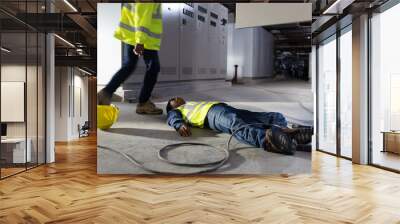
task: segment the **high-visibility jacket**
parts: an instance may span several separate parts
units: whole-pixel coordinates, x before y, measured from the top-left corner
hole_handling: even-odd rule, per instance
[[[115,37],[125,43],[130,45],[143,44],[145,49],[154,50],[159,50],[160,48],[162,31],[162,18],[161,11],[162,13],[161,3],[123,3],[122,5],[120,22],[118,27],[114,35]]]
[[[218,104],[221,102],[210,102],[204,101],[202,102],[187,102],[183,105],[182,105],[177,108],[181,113],[184,120],[191,125],[197,127],[203,128],[204,126],[204,122],[207,116],[207,114],[211,107],[216,104]]]

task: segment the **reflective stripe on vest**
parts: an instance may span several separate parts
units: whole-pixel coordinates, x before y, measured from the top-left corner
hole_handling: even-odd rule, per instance
[[[136,32],[139,31],[145,33],[150,37],[154,38],[161,39],[161,34],[157,34],[152,32],[148,29],[145,27],[133,27],[128,25],[121,22],[120,22],[119,26],[124,29],[128,30],[132,32]]]
[[[184,120],[192,125],[192,126],[199,127],[203,128],[205,119],[210,108],[214,105],[220,103],[218,102],[208,102],[204,101],[206,102],[188,102],[185,104],[177,108],[181,113],[183,117]]]

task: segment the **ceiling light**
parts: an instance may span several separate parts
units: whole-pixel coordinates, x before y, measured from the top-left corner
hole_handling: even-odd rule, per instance
[[[1,49],[0,47],[1,51],[3,51],[7,53],[10,53],[12,51],[4,47],[1,47]]]
[[[64,3],[68,5],[73,11],[78,12],[78,11],[68,0],[64,0]]]
[[[90,76],[92,75],[92,74],[85,70],[78,67],[78,71],[79,70],[84,73]]]
[[[356,0],[337,0],[327,8],[322,14],[326,15],[327,14],[339,14],[343,13],[343,9],[344,9],[353,3]]]
[[[322,14],[326,14],[330,13],[330,11],[336,7],[337,7],[337,6],[340,1],[341,0],[337,0],[332,4],[325,10],[324,11]]]
[[[62,41],[66,44],[72,47],[73,48],[75,48],[75,45],[74,45],[70,42],[60,36],[56,34],[53,35],[58,38],[58,39]]]

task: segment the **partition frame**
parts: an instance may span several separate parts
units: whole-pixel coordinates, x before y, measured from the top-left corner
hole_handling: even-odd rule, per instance
[[[368,77],[367,75],[368,84],[367,88],[368,88],[368,117],[368,153],[367,161],[368,165],[379,168],[385,170],[397,173],[400,173],[400,170],[378,164],[373,162],[373,149],[374,151],[373,143],[372,116],[373,116],[372,111],[372,95],[373,91],[372,84],[372,45],[372,21],[374,13],[382,13],[390,9],[398,4],[400,4],[400,0],[388,0],[388,1],[376,8],[372,10],[368,11],[368,36],[367,34],[368,42],[368,52],[367,56],[368,60]]]
[[[383,4],[376,8],[371,9],[364,11],[368,15],[367,26],[367,61],[367,120],[368,118],[367,127],[367,157],[367,165],[368,165],[396,173],[400,173],[400,170],[395,169],[381,165],[373,163],[372,124],[372,83],[372,63],[371,59],[372,57],[372,33],[371,22],[373,13],[377,12],[381,13],[389,9],[398,4],[400,4],[400,0],[388,0]],[[336,153],[331,153],[319,148],[319,121],[319,106],[318,108],[319,101],[319,97],[316,93],[316,104],[317,102],[316,111],[316,150],[321,152],[345,159],[352,160],[354,159],[341,155],[341,151],[340,146],[338,142],[340,143],[340,135],[337,135],[337,146],[339,146]],[[318,56],[318,49],[321,42],[329,38],[330,36],[322,40],[318,40],[316,47],[316,88],[317,94],[320,87]],[[340,107],[340,92],[337,92],[337,108]],[[337,45],[340,45],[340,35],[336,36]],[[340,133],[341,130],[340,123],[336,125],[338,128],[337,133]],[[340,70],[338,70],[339,79],[340,81]],[[340,85],[340,82],[337,81],[336,85]],[[341,118],[337,118],[337,122],[339,122]],[[336,34],[339,29],[337,25]],[[346,27],[340,29],[342,30],[346,29],[347,25]],[[339,56],[339,50],[336,55]],[[336,88],[340,91],[340,87]],[[340,63],[340,57],[339,60]]]
[[[348,160],[352,161],[352,158],[342,155],[341,150],[341,110],[340,106],[341,104],[340,83],[341,79],[340,52],[340,37],[347,32],[351,32],[352,29],[348,30],[352,23],[350,23],[343,27],[340,27],[339,24],[336,24],[336,32],[328,36],[323,39],[319,40],[316,46],[316,107],[316,150],[327,154]],[[321,43],[329,41],[336,41],[336,84],[335,82],[336,88],[336,152],[334,153],[328,151],[320,148],[319,138],[320,132],[319,127],[320,123],[319,110],[320,97],[318,93],[320,89],[319,57],[320,59],[318,48],[319,50]],[[331,36],[335,36],[335,38],[331,40],[328,40],[333,37]]]
[[[24,135],[25,143],[25,167],[23,170],[4,176],[2,172],[3,169],[0,165],[0,180],[5,179],[38,167],[47,163],[47,92],[47,80],[46,82],[47,74],[47,33],[39,30],[16,18],[13,18],[24,24],[24,31],[20,32],[25,36],[25,72],[24,95],[24,107],[25,137]],[[36,136],[33,137],[36,138],[36,161],[28,166],[28,156],[27,152],[28,142],[28,131],[27,96],[28,68],[28,30],[36,34],[36,47],[35,51],[36,55],[36,102]],[[43,106],[42,104],[44,114],[43,119],[39,118],[39,70],[38,66],[40,66],[39,59],[39,34],[43,34],[42,43],[44,48],[41,52],[42,59],[44,62],[42,65],[42,77],[43,91],[42,96],[44,97],[42,100]],[[39,162],[39,119],[43,122],[43,141],[42,150],[43,154],[42,156],[43,162]],[[2,55],[0,52],[0,83],[2,80],[2,73],[1,69],[2,65]],[[2,46],[2,34],[7,32],[0,31],[0,46]],[[39,0],[36,0],[36,11],[38,12],[39,6],[38,8]],[[28,1],[22,1],[25,5],[25,11],[27,11],[27,5]],[[0,157],[1,159],[2,148],[0,143]],[[1,100],[1,84],[0,86],[0,102]],[[1,120],[1,114],[0,117],[0,123],[2,123]],[[46,13],[48,10],[46,6]],[[4,12],[4,10],[0,8]],[[0,109],[1,111],[1,104]]]

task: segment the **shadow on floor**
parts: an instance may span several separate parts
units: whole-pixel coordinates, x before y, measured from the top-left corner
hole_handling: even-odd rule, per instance
[[[250,147],[243,147],[241,148],[237,148],[229,151],[229,158],[225,165],[217,170],[219,171],[217,172],[222,172],[227,171],[240,167],[242,163],[246,162],[246,158],[239,154],[237,152],[243,149],[247,149]]]
[[[112,128],[106,131],[106,132],[124,135],[134,136],[139,137],[143,137],[159,139],[170,140],[183,140],[188,141],[206,137],[216,137],[218,133],[210,130],[199,129],[197,128],[192,128],[192,136],[188,137],[181,137],[176,131],[172,130],[163,130],[151,129],[129,128]]]

